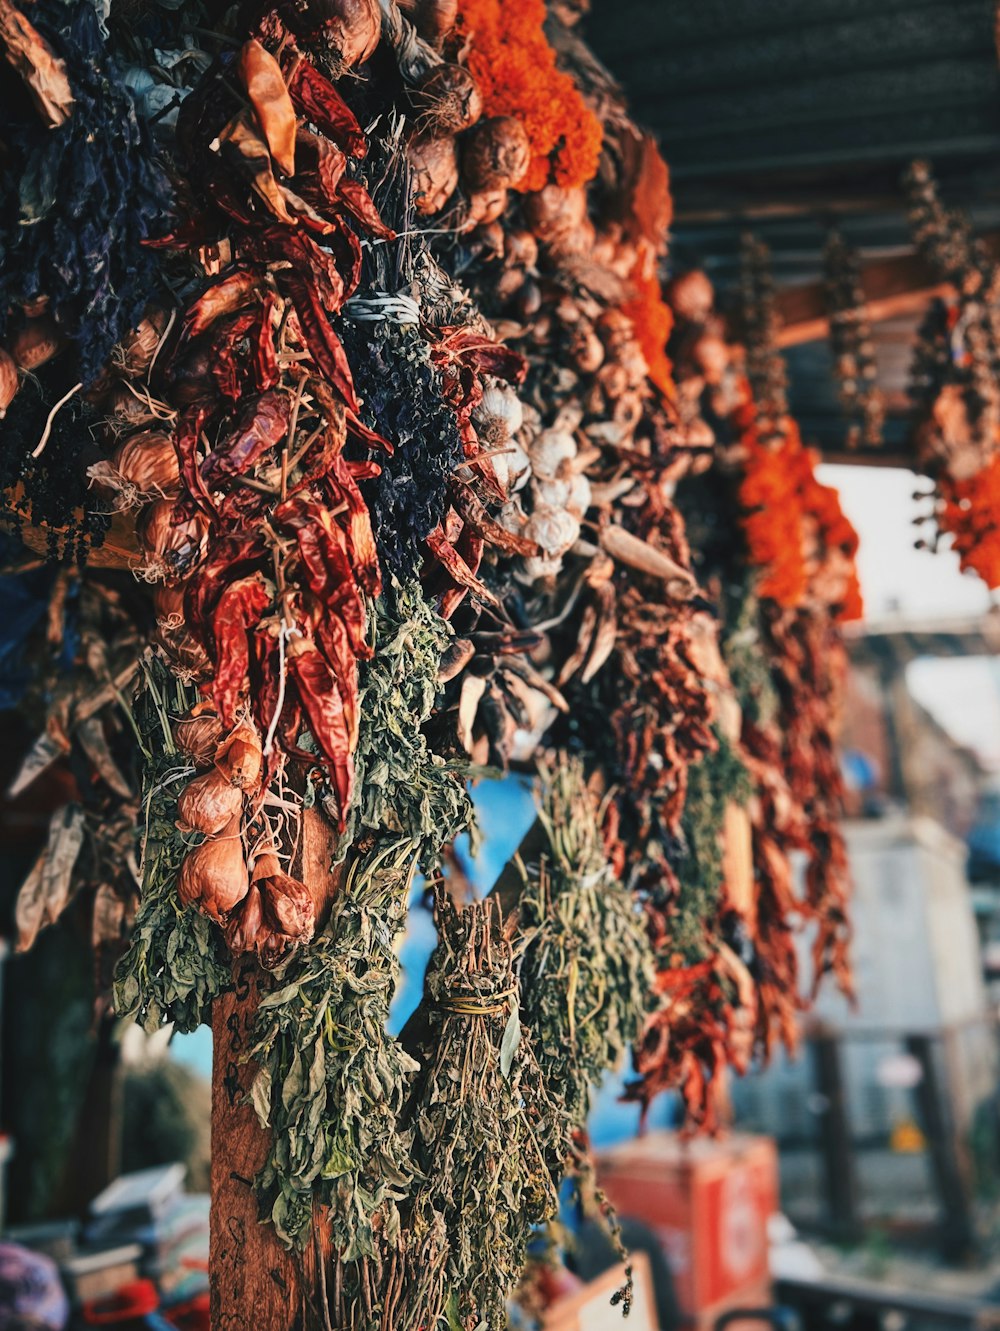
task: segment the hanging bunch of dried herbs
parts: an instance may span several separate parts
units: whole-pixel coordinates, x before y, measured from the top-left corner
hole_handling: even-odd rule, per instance
[[[142,805],[143,835],[141,869],[141,898],[131,943],[115,972],[115,1010],[120,1017],[132,1017],[150,1032],[171,1020],[180,1031],[194,1030],[205,1018],[210,1002],[231,984],[231,973],[219,933],[205,915],[181,902],[176,887],[182,862],[201,834],[180,832],[176,824],[178,794],[196,773],[192,760],[175,745],[169,713],[185,714],[197,699],[195,690],[177,681],[155,660],[146,669],[144,686],[137,699],[133,715],[144,758]]]
[[[507,1325],[506,1300],[521,1276],[532,1228],[554,1216],[558,1201],[540,1137],[548,1114],[541,1071],[519,1017],[519,988],[514,968],[513,920],[504,923],[497,903],[488,900],[457,910],[441,889],[435,902],[439,941],[428,972],[425,991],[431,1007],[427,1056],[411,1114],[415,1127],[414,1157],[423,1177],[408,1222],[408,1268],[404,1283],[405,1301],[397,1311],[387,1305],[383,1325],[407,1331],[438,1326],[445,1318],[450,1327],[481,1327],[485,1331],[504,1331]]]
[[[341,858],[355,839],[364,832],[387,831],[409,837],[416,845],[422,869],[431,871],[441,847],[471,825],[474,810],[464,785],[469,769],[464,761],[447,761],[432,751],[422,730],[435,707],[441,659],[452,638],[452,630],[427,602],[417,582],[390,585],[369,612],[376,647],[372,659],[363,665],[359,702],[360,726],[355,759],[356,779],[355,792],[341,843]]]
[[[440,373],[432,364],[429,345],[414,327],[382,322],[345,323],[343,337],[361,404],[361,419],[393,445],[394,452],[383,461],[380,474],[361,485],[372,516],[382,566],[402,581],[417,575],[424,557],[422,542],[440,525],[449,507],[448,483],[453,471],[463,461],[463,451],[455,409],[440,396]]]
[[[30,6],[31,21],[68,81],[71,101],[54,112],[28,96],[7,64],[0,67],[0,137],[4,145],[0,183],[0,337],[23,330],[26,317],[44,312],[54,319],[58,334],[75,344],[77,377],[85,386],[95,381],[116,342],[137,325],[156,282],[155,256],[142,245],[155,224],[161,227],[169,196],[166,181],[153,162],[149,139],[137,116],[131,96],[103,38],[98,10],[87,0],[38,0]]]
[[[385,1030],[398,970],[395,944],[404,924],[414,872],[435,867],[442,846],[471,824],[473,810],[464,785],[465,768],[446,763],[431,751],[420,729],[434,709],[440,661],[451,634],[414,583],[390,586],[370,610],[375,652],[363,675],[356,792],[342,845],[349,864],[328,925],[307,951],[294,955],[275,971],[276,990],[260,1003],[255,1054],[260,1067],[252,1093],[260,1120],[273,1128],[273,1150],[257,1184],[263,1204],[286,1243],[305,1241],[316,1201],[329,1205],[332,1247],[338,1267],[331,1297],[339,1325],[370,1316],[375,1293],[400,1270],[398,1206],[411,1182],[410,1135],[401,1122],[402,1103],[417,1065]]]
[[[414,841],[396,839],[352,857],[327,927],[309,948],[293,954],[274,971],[276,988],[260,1002],[253,1056],[259,1068],[251,1092],[260,1122],[272,1132],[271,1151],[256,1184],[262,1205],[284,1243],[301,1245],[308,1239],[316,1203],[329,1206],[329,1234],[338,1269],[334,1297],[337,1325],[356,1325],[344,1311],[367,1301],[380,1278],[384,1254],[396,1243],[400,1227],[398,1204],[407,1193],[413,1173],[409,1152],[411,1136],[403,1127],[401,1114],[408,1085],[418,1066],[385,1030],[398,967],[394,945],[403,926],[416,862]]]
[[[558,1176],[574,1152],[573,1138],[585,1128],[592,1088],[599,1084],[605,1073],[619,1064],[629,1044],[637,1038],[653,1002],[653,956],[642,912],[633,894],[614,878],[601,837],[601,810],[586,783],[582,760],[561,756],[551,765],[539,763],[541,786],[539,817],[549,843],[549,853],[525,875],[519,917],[526,941],[519,967],[522,1018],[533,1034],[538,1060],[561,1125],[553,1140],[562,1156],[549,1162]]]
[[[728,805],[733,801],[745,806],[753,792],[750,775],[740,756],[718,727],[713,728],[719,746],[691,768],[681,830],[681,848],[674,864],[680,889],[670,914],[670,948],[689,964],[704,958],[708,933],[718,916],[723,884],[723,845],[720,833]]]

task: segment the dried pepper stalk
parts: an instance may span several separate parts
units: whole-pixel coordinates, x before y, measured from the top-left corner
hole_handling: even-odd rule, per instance
[[[411,1112],[415,1128],[414,1158],[422,1176],[407,1223],[409,1262],[405,1275],[386,1297],[387,1325],[410,1331],[448,1319],[450,1324],[500,1331],[507,1326],[506,1300],[521,1277],[532,1227],[553,1217],[558,1201],[539,1136],[546,1120],[545,1091],[529,1037],[519,1021],[519,988],[514,969],[513,921],[505,925],[495,902],[473,903],[458,911],[440,889],[435,904],[440,943],[431,961],[425,988],[431,1007],[429,1041]]]

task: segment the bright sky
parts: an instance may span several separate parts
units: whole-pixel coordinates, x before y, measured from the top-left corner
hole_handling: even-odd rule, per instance
[[[824,466],[818,470],[822,480],[839,488],[844,511],[860,534],[859,568],[868,619],[879,620],[900,614],[909,619],[943,619],[984,612],[994,599],[977,576],[960,573],[957,556],[944,547],[935,553],[913,548],[922,528],[914,526],[914,518],[929,509],[913,495],[928,488],[927,482],[907,470],[866,467]],[[1000,769],[1000,673],[995,662],[986,658],[926,659],[914,663],[907,672],[913,696],[960,742],[976,749],[987,763]]]

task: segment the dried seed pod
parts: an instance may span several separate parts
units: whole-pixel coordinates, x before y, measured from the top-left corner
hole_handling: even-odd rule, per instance
[[[381,35],[381,14],[379,0],[286,0],[280,11],[287,24],[297,36],[318,38],[336,77],[367,60],[375,50]]]
[[[729,364],[730,358],[729,349],[722,338],[714,334],[706,333],[697,339],[691,350],[691,357],[707,383],[714,386],[720,383]]]
[[[113,497],[114,506],[119,512],[135,508],[154,498],[175,498],[181,491],[180,467],[172,437],[167,431],[149,430],[132,434],[120,443],[110,459],[99,462],[88,468],[87,474],[92,484]]]
[[[522,179],[530,165],[531,149],[527,133],[521,121],[509,116],[499,116],[478,122],[464,137],[462,143],[462,179],[473,194],[504,189]]]
[[[667,286],[665,292],[666,300],[680,319],[696,324],[703,324],[710,316],[714,303],[714,291],[710,280],[704,272],[696,269],[672,279]]]
[[[220,718],[213,712],[203,712],[196,715],[181,718],[173,724],[173,737],[179,749],[192,759],[196,767],[208,768],[213,765],[215,756],[222,737],[222,726]]]
[[[605,551],[618,561],[649,575],[663,580],[670,595],[682,599],[688,599],[697,591],[697,585],[691,573],[661,551],[616,524],[610,524],[601,530],[600,537],[601,544]]]
[[[6,411],[18,391],[19,383],[18,369],[16,363],[11,355],[0,348],[0,420],[6,415]]]
[[[143,377],[151,364],[169,319],[168,313],[159,307],[147,307],[143,318],[136,329],[121,341],[113,350],[111,356],[111,368],[123,377],[131,380]]]
[[[196,831],[212,836],[221,832],[242,809],[242,792],[227,781],[217,769],[213,769],[193,779],[182,791],[177,802],[178,826],[183,832]]]
[[[119,383],[110,390],[104,402],[108,423],[112,430],[117,431],[122,429],[143,426],[152,423],[156,418],[154,413],[146,402],[123,384]]]
[[[471,72],[462,65],[443,63],[432,68],[410,96],[418,115],[417,123],[421,132],[436,137],[458,134],[476,123],[482,115],[483,104],[479,86]]]
[[[172,500],[162,499],[154,502],[142,514],[137,524],[137,535],[146,554],[136,571],[147,582],[181,580],[189,574],[202,556],[208,528],[205,518],[199,514],[175,522],[176,510]]]
[[[249,39],[241,48],[238,66],[240,79],[250,101],[272,157],[282,173],[289,177],[295,173],[295,152],[297,121],[293,105],[278,61],[257,39]]]
[[[189,852],[182,863],[178,879],[178,893],[183,905],[193,905],[218,922],[223,923],[230,913],[248,895],[249,879],[240,832],[240,818],[238,814],[217,836],[211,837]]]
[[[574,328],[570,338],[570,353],[578,370],[583,374],[594,374],[601,366],[605,357],[604,346],[591,325],[581,319]]]
[[[527,230],[518,229],[508,231],[505,238],[505,261],[512,267],[523,269],[532,269],[537,265],[538,257],[538,243],[533,233]]]
[[[219,744],[215,757],[216,767],[229,783],[243,790],[251,790],[259,785],[262,762],[262,744],[255,730],[249,723],[243,722],[237,724]]]
[[[433,137],[417,134],[409,138],[406,151],[410,167],[415,210],[422,215],[428,216],[439,212],[451,197],[458,185],[458,166],[456,145],[453,136]]]
[[[224,929],[224,939],[232,955],[239,955],[251,951],[257,946],[264,928],[262,895],[257,885],[251,884],[245,897],[232,912]]]
[[[417,0],[414,16],[415,25],[421,37],[430,44],[436,46],[441,44],[443,40],[453,29],[458,18],[458,0]]]
[[[555,185],[548,185],[539,191],[526,195],[523,204],[525,217],[539,244],[559,252],[587,218],[587,201],[585,191],[580,188],[568,189]]]
[[[179,679],[191,683],[203,683],[213,678],[213,669],[211,661],[202,645],[189,630],[182,626],[178,629],[168,630],[158,627],[154,636],[163,656],[172,671]]]
[[[495,189],[482,191],[474,194],[469,200],[466,215],[458,229],[463,233],[496,222],[505,212],[509,196],[507,188],[502,186]]]
[[[264,919],[274,932],[293,942],[306,941],[312,938],[315,926],[315,908],[312,896],[305,884],[280,871],[259,881],[263,900]]]
[[[62,350],[66,343],[53,318],[46,313],[37,317],[28,319],[27,323],[13,335],[9,349],[11,355],[20,370],[30,372],[45,364]]]

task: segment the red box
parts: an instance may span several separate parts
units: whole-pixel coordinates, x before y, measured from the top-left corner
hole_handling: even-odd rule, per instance
[[[606,1152],[598,1160],[598,1180],[618,1212],[644,1222],[658,1234],[673,1277],[678,1302],[688,1318],[736,1304],[766,1305],[769,1280],[767,1221],[777,1208],[778,1190],[777,1153],[770,1138],[735,1134],[722,1139],[688,1138],[665,1132],[647,1135]]]

